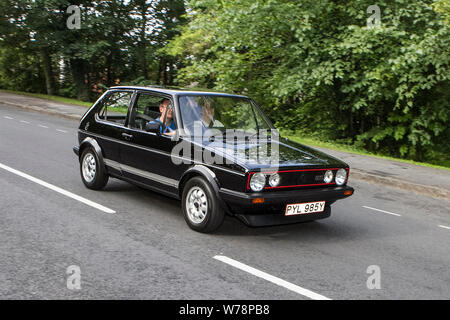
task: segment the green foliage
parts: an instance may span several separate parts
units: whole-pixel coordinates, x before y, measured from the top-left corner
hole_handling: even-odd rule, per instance
[[[184,0],[113,0],[109,1],[65,0],[1,0],[0,5],[0,62],[4,63],[0,73],[0,87],[10,89],[41,92],[51,92],[70,97],[76,97],[80,100],[95,100],[104,88],[141,78],[146,82],[162,84],[173,84],[176,71],[181,62],[171,56],[159,54],[159,50],[179,32],[178,27],[184,23],[182,16],[185,12]],[[81,13],[81,29],[68,29],[66,23],[69,16],[66,11],[70,4],[79,6]]]
[[[18,48],[6,50],[7,49],[0,48],[0,88],[19,91],[42,92],[43,89],[42,84],[45,82],[43,78],[42,71],[39,65],[39,60],[31,53]]]
[[[370,15],[366,11],[373,1],[259,0],[224,0],[217,2],[196,0],[189,3],[192,10],[188,16],[190,21],[181,34],[166,47],[167,54],[185,58],[189,63],[177,73],[180,84],[198,83],[211,88],[247,94],[255,98],[276,122],[278,126],[317,138],[342,141],[376,152],[419,160],[450,156],[449,142],[450,98],[450,51],[449,0],[431,1],[376,1],[381,10],[381,27],[367,27],[367,19]]]
[[[381,11],[381,26],[372,28],[367,26],[367,8],[375,3],[371,0],[301,0],[191,0],[186,4],[181,0],[113,0],[109,1],[65,0],[1,0],[0,5],[0,88],[43,93],[53,91],[65,96],[82,100],[93,100],[107,87],[118,84],[200,86],[249,95],[259,102],[278,127],[296,134],[326,141],[336,141],[372,152],[422,161],[450,160],[450,0],[380,0],[376,2]],[[81,30],[68,30],[66,26],[67,8],[71,4],[79,5],[82,13]]]

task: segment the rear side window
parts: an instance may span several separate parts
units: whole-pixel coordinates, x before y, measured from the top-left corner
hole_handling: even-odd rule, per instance
[[[102,120],[117,123],[124,125],[126,121],[128,110],[133,93],[131,92],[112,92],[106,99],[103,103],[102,107],[98,113],[98,117]]]

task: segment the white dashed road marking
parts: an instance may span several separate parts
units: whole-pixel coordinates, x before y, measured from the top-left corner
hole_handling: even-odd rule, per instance
[[[38,184],[68,197],[83,203],[89,206],[93,207],[106,213],[115,213],[115,211],[89,200],[75,194],[53,185],[37,178],[31,176],[27,174],[0,163],[0,168],[22,177],[28,180]]]
[[[221,255],[217,255],[213,257],[213,258],[246,272],[258,277],[264,279],[277,285],[282,287],[314,300],[331,300],[331,299],[304,288],[298,286],[276,277],[254,268],[230,258]]]
[[[442,225],[437,225],[440,227],[445,229],[449,229],[450,231],[450,227]]]
[[[68,131],[66,130],[58,129],[54,129],[57,131],[63,133],[68,133]],[[30,124],[30,122],[28,121],[22,120],[18,120],[22,123],[26,124]],[[48,129],[49,127],[44,125],[38,124],[38,127],[44,128]],[[4,116],[5,119],[14,120],[14,118],[9,116]]]
[[[394,213],[387,211],[374,208],[366,206],[364,206],[362,207],[368,209],[381,212],[386,213],[392,215],[401,217],[401,215],[399,214]]]

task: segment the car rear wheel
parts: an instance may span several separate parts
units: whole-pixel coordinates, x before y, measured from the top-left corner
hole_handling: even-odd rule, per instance
[[[80,160],[80,172],[82,180],[86,187],[90,189],[97,190],[101,189],[107,184],[109,176],[106,172],[104,165],[101,163],[97,154],[93,149],[88,147],[82,153]]]
[[[220,227],[224,220],[225,214],[219,203],[216,195],[209,183],[203,178],[198,176],[189,180],[184,187],[182,197],[182,208],[185,219],[190,228],[198,232],[209,233],[214,231]]]

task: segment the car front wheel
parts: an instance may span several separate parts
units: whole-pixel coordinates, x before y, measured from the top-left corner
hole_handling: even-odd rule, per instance
[[[90,189],[97,190],[101,189],[107,184],[109,176],[106,172],[104,165],[100,162],[99,158],[95,151],[91,148],[86,148],[82,153],[80,160],[80,172],[82,180],[86,187]]]
[[[189,180],[184,187],[182,197],[182,206],[184,217],[189,227],[198,232],[209,233],[214,231],[220,227],[224,221],[225,213],[221,207],[214,191],[208,182],[203,178],[198,176]]]

